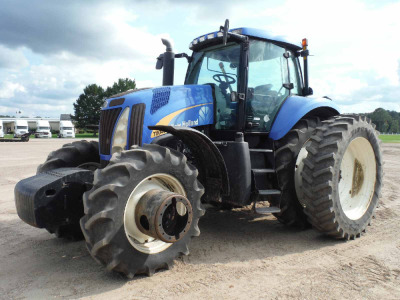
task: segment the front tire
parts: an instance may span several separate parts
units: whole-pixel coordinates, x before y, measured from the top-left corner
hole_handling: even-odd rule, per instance
[[[189,253],[188,246],[192,237],[200,234],[198,223],[199,219],[204,213],[200,200],[205,190],[197,179],[198,171],[192,165],[188,164],[184,155],[171,149],[153,144],[114,154],[106,168],[95,171],[94,188],[84,194],[84,201],[85,215],[81,220],[81,227],[85,237],[88,250],[95,260],[106,266],[107,270],[119,272],[131,278],[137,274],[143,274],[152,275],[156,270],[170,267],[177,256]],[[138,224],[142,224],[142,218],[136,218],[136,213],[140,208],[139,204],[143,197],[150,192],[154,191],[171,192],[188,197],[192,210],[191,224],[185,230],[180,239],[173,243],[167,243],[159,239],[146,235],[140,228]]]
[[[379,138],[369,118],[358,116],[348,116],[342,115],[324,121],[322,126],[318,127],[316,133],[311,139],[311,143],[308,148],[308,154],[302,175],[306,205],[305,211],[311,224],[319,231],[335,238],[353,239],[360,236],[373,217],[381,192],[383,171],[382,166],[382,157]]]
[[[79,167],[80,165],[89,163],[98,164],[100,163],[99,149],[99,145],[97,141],[90,141],[90,142],[83,140],[65,144],[59,149],[50,153],[47,158],[46,161],[37,168],[37,174],[48,171],[54,169],[66,167]]]

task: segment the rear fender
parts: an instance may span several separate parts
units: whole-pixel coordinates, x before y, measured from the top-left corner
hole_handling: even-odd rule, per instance
[[[278,140],[285,136],[298,121],[306,115],[310,115],[322,117],[328,117],[336,115],[340,113],[337,105],[332,101],[326,98],[314,98],[308,97],[292,96],[285,101],[278,113],[272,126],[269,137],[274,140]]]

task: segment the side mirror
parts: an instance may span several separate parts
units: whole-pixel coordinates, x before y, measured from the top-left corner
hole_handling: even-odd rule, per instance
[[[160,54],[158,58],[157,59],[156,65],[156,69],[159,70],[163,68],[163,60],[164,54]]]

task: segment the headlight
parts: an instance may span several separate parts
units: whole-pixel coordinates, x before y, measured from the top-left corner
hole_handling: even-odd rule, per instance
[[[120,117],[117,123],[113,138],[112,145],[112,149],[111,153],[113,154],[116,152],[121,152],[126,147],[127,141],[127,133],[128,127],[129,111],[130,111],[129,107],[126,107]]]
[[[108,105],[108,101],[106,100],[104,100],[102,107],[102,108],[106,108]]]

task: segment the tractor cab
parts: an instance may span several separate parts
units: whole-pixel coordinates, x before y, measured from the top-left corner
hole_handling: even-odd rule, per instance
[[[193,50],[184,85],[196,84],[198,85],[207,84],[212,86],[216,101],[215,130],[226,130],[258,132],[269,132],[274,119],[283,102],[291,95],[303,95],[303,81],[298,57],[301,55],[301,47],[289,43],[281,38],[272,37],[263,31],[249,28],[231,30],[232,36],[227,37],[226,43],[223,42],[223,35],[221,31],[208,34],[195,39],[189,46]]]

